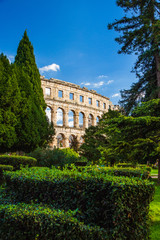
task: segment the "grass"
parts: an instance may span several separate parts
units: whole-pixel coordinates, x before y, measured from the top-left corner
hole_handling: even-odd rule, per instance
[[[151,240],[160,240],[160,185],[156,185],[156,189],[154,197],[154,201],[152,203],[151,201],[150,208],[151,224],[151,229],[150,227],[151,233]],[[155,182],[158,180],[154,179]]]
[[[158,175],[158,169],[152,169],[151,171],[151,175]]]

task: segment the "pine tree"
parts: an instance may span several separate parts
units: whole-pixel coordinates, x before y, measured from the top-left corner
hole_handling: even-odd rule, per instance
[[[17,142],[17,138],[16,127],[18,120],[18,119],[21,97],[19,89],[15,72],[13,68],[13,66],[11,66],[7,57],[2,54],[0,56],[0,152],[2,152],[9,151],[13,149]]]
[[[36,64],[32,46],[27,35],[26,30],[22,39],[19,44],[16,57],[15,56],[15,61],[14,65],[16,69],[19,86],[21,93],[22,98],[21,105],[21,112],[16,130],[18,135],[18,140],[17,149],[22,151],[29,152],[33,150],[37,147],[45,146],[51,141],[54,134],[54,130],[53,125],[49,123],[46,117],[45,111],[46,105],[43,96],[41,85],[40,75]]]
[[[147,100],[157,97],[160,97],[160,4],[158,0],[117,0],[117,5],[123,8],[125,12],[125,16],[121,20],[117,20],[113,23],[108,25],[109,30],[113,28],[118,32],[122,32],[123,35],[115,39],[118,43],[122,45],[121,50],[120,48],[119,53],[125,53],[129,54],[134,53],[138,55],[138,58],[135,64],[134,69],[139,80],[138,82],[132,85],[130,90],[125,90],[121,91],[122,101],[120,102],[123,106],[127,113],[129,113],[138,101]]]

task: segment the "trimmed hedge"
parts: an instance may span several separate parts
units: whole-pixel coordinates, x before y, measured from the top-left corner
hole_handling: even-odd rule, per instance
[[[93,176],[93,173],[79,172],[74,169],[74,171],[66,169],[62,171],[55,169],[50,170],[46,168],[44,169],[33,168],[29,169],[25,169],[15,172],[5,172],[8,190],[12,190],[17,201],[23,201],[27,203],[31,201],[41,202],[51,204],[56,208],[68,211],[69,209],[74,210],[78,208],[78,211],[76,215],[78,219],[86,224],[94,224],[106,229],[109,235],[110,239],[123,239],[138,240],[149,239],[148,213],[149,209],[149,204],[153,197],[154,191],[154,184],[146,180],[134,179],[130,179],[126,177],[120,177],[110,176],[102,173]]]
[[[130,168],[145,169],[147,171],[151,172],[151,167],[147,167],[147,165],[143,164],[138,164],[136,165],[132,163],[120,163],[116,165],[116,167],[121,168]]]
[[[0,155],[0,164],[9,165],[13,166],[14,170],[19,170],[21,166],[27,166],[32,167],[30,166],[35,166],[37,161],[35,158],[25,156],[21,156],[7,155]]]
[[[106,174],[114,176],[118,176],[133,177],[144,179],[149,179],[150,177],[150,171],[146,170],[147,169],[127,168],[120,168],[104,167],[91,166],[87,167],[84,167],[86,168],[80,167],[78,168],[80,172],[81,171],[90,172],[91,175],[96,176],[98,174],[102,174],[106,175]]]
[[[32,239],[41,240],[60,240],[64,239],[71,240],[96,240],[94,239],[101,240],[105,240],[109,239],[107,236],[107,232],[99,227],[92,227],[88,226],[83,223],[78,221],[74,216],[75,213],[70,211],[66,212],[43,207],[38,205],[33,205],[20,204],[16,205],[5,205],[0,207],[0,239],[7,240],[11,239],[14,240],[34,240]]]
[[[13,166],[7,165],[0,165],[0,184],[2,184],[4,182],[3,171],[12,171],[13,170]]]

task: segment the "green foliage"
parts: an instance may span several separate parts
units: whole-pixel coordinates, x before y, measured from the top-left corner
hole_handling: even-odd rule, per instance
[[[37,166],[43,167],[47,167],[58,166],[63,167],[67,164],[69,165],[78,161],[79,157],[79,154],[74,151],[74,150],[69,148],[61,149],[55,149],[57,148],[52,149],[46,148],[48,149],[37,148],[37,149],[29,154],[29,156],[33,157],[33,158],[37,159]]]
[[[13,170],[13,166],[7,165],[1,165],[0,163],[0,184],[4,183],[4,180],[3,171],[12,171]]]
[[[129,54],[135,53],[138,57],[135,65],[134,70],[139,81],[133,84],[129,90],[122,90],[121,93],[122,100],[120,102],[124,109],[127,114],[129,114],[139,101],[147,101],[151,99],[159,97],[158,95],[160,86],[160,25],[160,21],[159,14],[160,8],[159,1],[155,0],[152,1],[148,0],[143,1],[123,0],[117,0],[117,5],[123,9],[126,15],[121,19],[114,22],[108,25],[109,30],[110,29],[114,28],[114,30],[123,33],[115,39],[121,46],[121,48],[118,53],[122,53]]]
[[[16,201],[23,201],[27,203],[34,200],[37,202],[42,202],[50,204],[57,209],[61,209],[68,211],[69,209],[74,210],[78,209],[76,215],[78,219],[84,221],[85,224],[91,224],[98,225],[106,229],[109,235],[110,239],[128,239],[132,240],[139,239],[149,239],[148,224],[148,209],[149,203],[152,199],[154,191],[154,184],[146,180],[136,179],[132,179],[125,177],[120,177],[110,176],[102,173],[96,174],[78,171],[70,169],[71,170],[66,169],[62,171],[55,169],[50,170],[46,168],[32,168],[28,169],[25,169],[11,173],[7,172],[5,174],[6,178],[7,188],[13,192]]]
[[[104,174],[105,175],[117,176],[121,176],[130,177],[130,178],[134,177],[142,179],[149,179],[150,177],[150,171],[148,169],[144,169],[136,168],[135,169],[130,166],[131,167],[122,168],[124,167],[120,168],[107,167],[87,166],[89,167],[81,168],[80,167],[80,171],[82,171],[89,172],[91,175],[96,177],[96,176],[100,174],[100,175]]]
[[[19,205],[2,205],[0,208],[0,227],[1,237],[4,240],[12,239],[13,240],[29,240],[34,239],[38,240],[43,239],[52,240],[57,239],[55,240],[64,239],[71,240],[75,239],[84,240],[91,240],[98,239],[96,240],[108,239],[106,231],[98,227],[92,227],[88,226],[74,218],[75,213],[71,211],[65,212],[62,210],[56,210],[38,205],[17,204]]]
[[[23,168],[23,166],[27,166],[32,167],[30,166],[35,166],[37,161],[36,160],[35,158],[24,156],[18,156],[10,155],[12,156],[6,155],[0,155],[0,164],[9,165],[13,166],[14,170],[20,169],[21,165]],[[10,168],[10,166],[7,167]]]
[[[7,57],[2,54],[0,56],[0,152],[4,152],[11,149],[16,143],[18,138],[17,137],[17,133],[15,129],[15,127],[17,124],[17,120],[19,112],[21,97],[16,77],[15,72],[12,66],[11,66]]]
[[[16,131],[18,135],[18,141],[16,146],[17,150],[21,150],[27,152],[32,151],[39,146],[45,146],[52,141],[52,138],[55,133],[54,131],[53,124],[48,122],[45,112],[46,105],[43,96],[39,71],[36,65],[35,58],[33,51],[33,47],[30,42],[28,37],[26,31],[25,31],[24,35],[18,46],[17,53],[14,65],[17,71],[17,77],[19,86],[21,93],[22,99],[21,104],[21,108],[18,124],[16,128]]]
[[[102,145],[103,146],[107,144],[107,141],[105,136],[97,134],[98,128],[97,126],[92,126],[85,130],[85,135],[83,136],[84,142],[81,146],[80,149],[80,154],[86,158],[89,159],[87,160],[94,163],[98,162],[98,160],[101,156],[100,150],[97,148]]]

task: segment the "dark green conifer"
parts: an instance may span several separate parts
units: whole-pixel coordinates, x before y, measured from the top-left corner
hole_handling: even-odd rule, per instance
[[[53,124],[50,124],[47,120],[45,112],[46,105],[43,96],[39,71],[36,64],[32,46],[27,35],[26,30],[24,35],[18,47],[17,54],[15,58],[15,67],[17,70],[17,77],[22,98],[21,105],[21,113],[19,118],[19,122],[16,128],[18,135],[18,142],[17,146],[18,150],[22,150],[26,152],[32,151],[37,147],[43,146],[49,143],[52,139],[54,132]]]
[[[0,152],[11,151],[9,150],[15,149],[14,148],[17,143],[17,137],[16,128],[15,130],[18,121],[18,117],[19,115],[21,98],[19,89],[15,72],[12,66],[11,66],[7,57],[2,54],[0,56]]]

